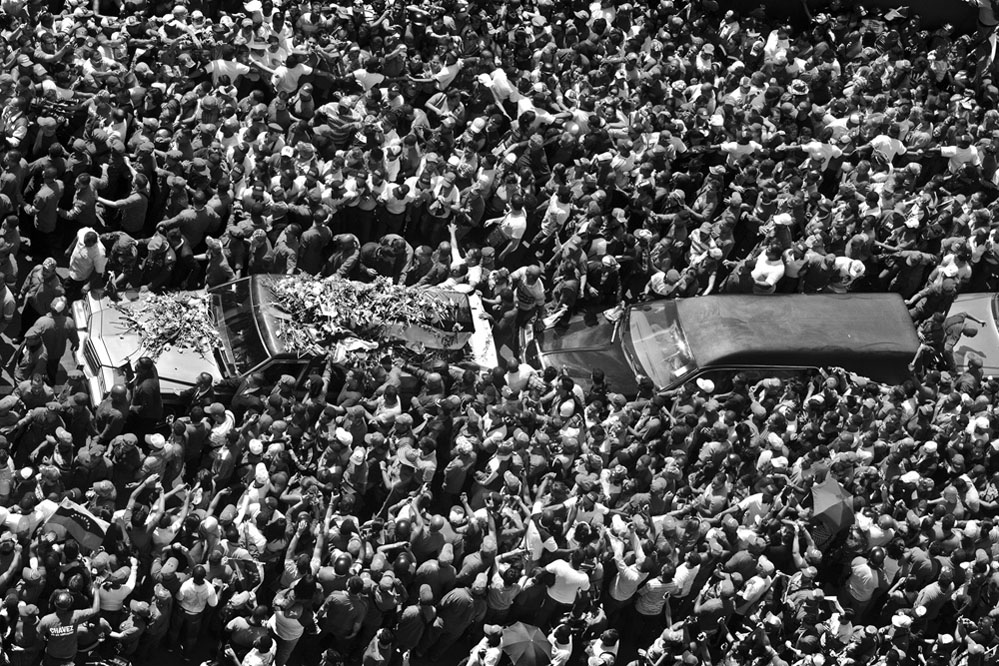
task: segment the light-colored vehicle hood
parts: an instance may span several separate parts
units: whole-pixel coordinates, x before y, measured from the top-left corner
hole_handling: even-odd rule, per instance
[[[81,347],[76,357],[91,385],[91,398],[97,404],[107,393],[113,384],[124,381],[125,375],[120,368],[131,365],[145,354],[139,335],[129,330],[122,315],[107,298],[97,298],[89,294],[84,301],[74,303],[74,313],[81,336]],[[155,363],[160,380],[161,390],[164,396],[176,395],[194,385],[200,373],[208,373],[217,381],[223,377],[216,360],[189,349],[170,348],[161,353]],[[138,295],[135,300],[141,300],[142,295]]]

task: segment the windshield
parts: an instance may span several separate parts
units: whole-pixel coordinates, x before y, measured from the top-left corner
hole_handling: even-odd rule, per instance
[[[677,321],[675,304],[670,301],[633,307],[630,311],[627,324],[629,334],[625,342],[626,353],[631,355],[636,368],[652,379],[657,387],[666,388],[670,387],[691,373],[696,368],[683,333]]]
[[[239,280],[213,292],[219,309],[219,327],[223,340],[227,343],[230,359],[235,364],[235,373],[239,375],[245,374],[268,359],[269,354],[257,328],[250,296],[250,280]]]

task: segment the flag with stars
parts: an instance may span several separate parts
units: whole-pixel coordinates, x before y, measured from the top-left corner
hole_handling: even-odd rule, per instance
[[[83,546],[92,550],[100,549],[110,523],[98,518],[82,506],[68,499],[64,499],[46,523],[59,524],[66,529],[67,533]]]

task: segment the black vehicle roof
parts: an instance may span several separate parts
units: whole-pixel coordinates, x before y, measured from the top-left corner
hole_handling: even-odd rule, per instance
[[[780,295],[727,295],[707,296],[676,300],[678,316],[692,354],[699,367],[722,366],[792,366],[825,367],[838,366],[879,381],[900,382],[906,377],[908,364],[913,360],[919,344],[915,329],[902,298],[897,294],[876,294]]]

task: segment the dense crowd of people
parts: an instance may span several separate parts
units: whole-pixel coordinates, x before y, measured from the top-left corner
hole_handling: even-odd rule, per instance
[[[858,2],[806,3],[807,22],[791,24],[742,2],[730,12],[717,1],[444,0],[432,3],[200,2],[9,0],[0,11],[0,131],[6,144],[0,173],[0,284],[12,393],[0,400],[0,632],[5,659],[18,666],[203,659],[216,666],[448,663],[600,666],[697,664],[981,666],[996,662],[999,603],[999,379],[985,376],[978,357],[954,359],[954,343],[986,323],[946,317],[957,293],[996,290],[999,122],[992,41],[997,21],[989,0],[978,0],[978,33],[924,28],[915,14],[864,10]],[[84,294],[129,295],[210,287],[257,273],[303,274],[477,291],[487,307],[501,364],[479,371],[429,358],[421,367],[328,365],[303,387],[250,374],[226,392],[207,374],[167,413],[153,358],[145,358],[96,405],[69,355],[80,343],[70,306]],[[596,368],[586,384],[524,364],[518,342],[523,326],[550,327],[624,303],[719,293],[845,293],[858,290],[900,292],[924,341],[910,382],[889,387],[834,369],[803,379],[734,380],[723,392],[704,382],[664,394],[643,380],[638,395],[624,395]],[[68,498],[109,524],[99,544],[72,537],[48,509]],[[533,662],[503,637],[518,622],[541,628],[543,658]],[[821,488],[839,489],[842,512],[815,505]]]

